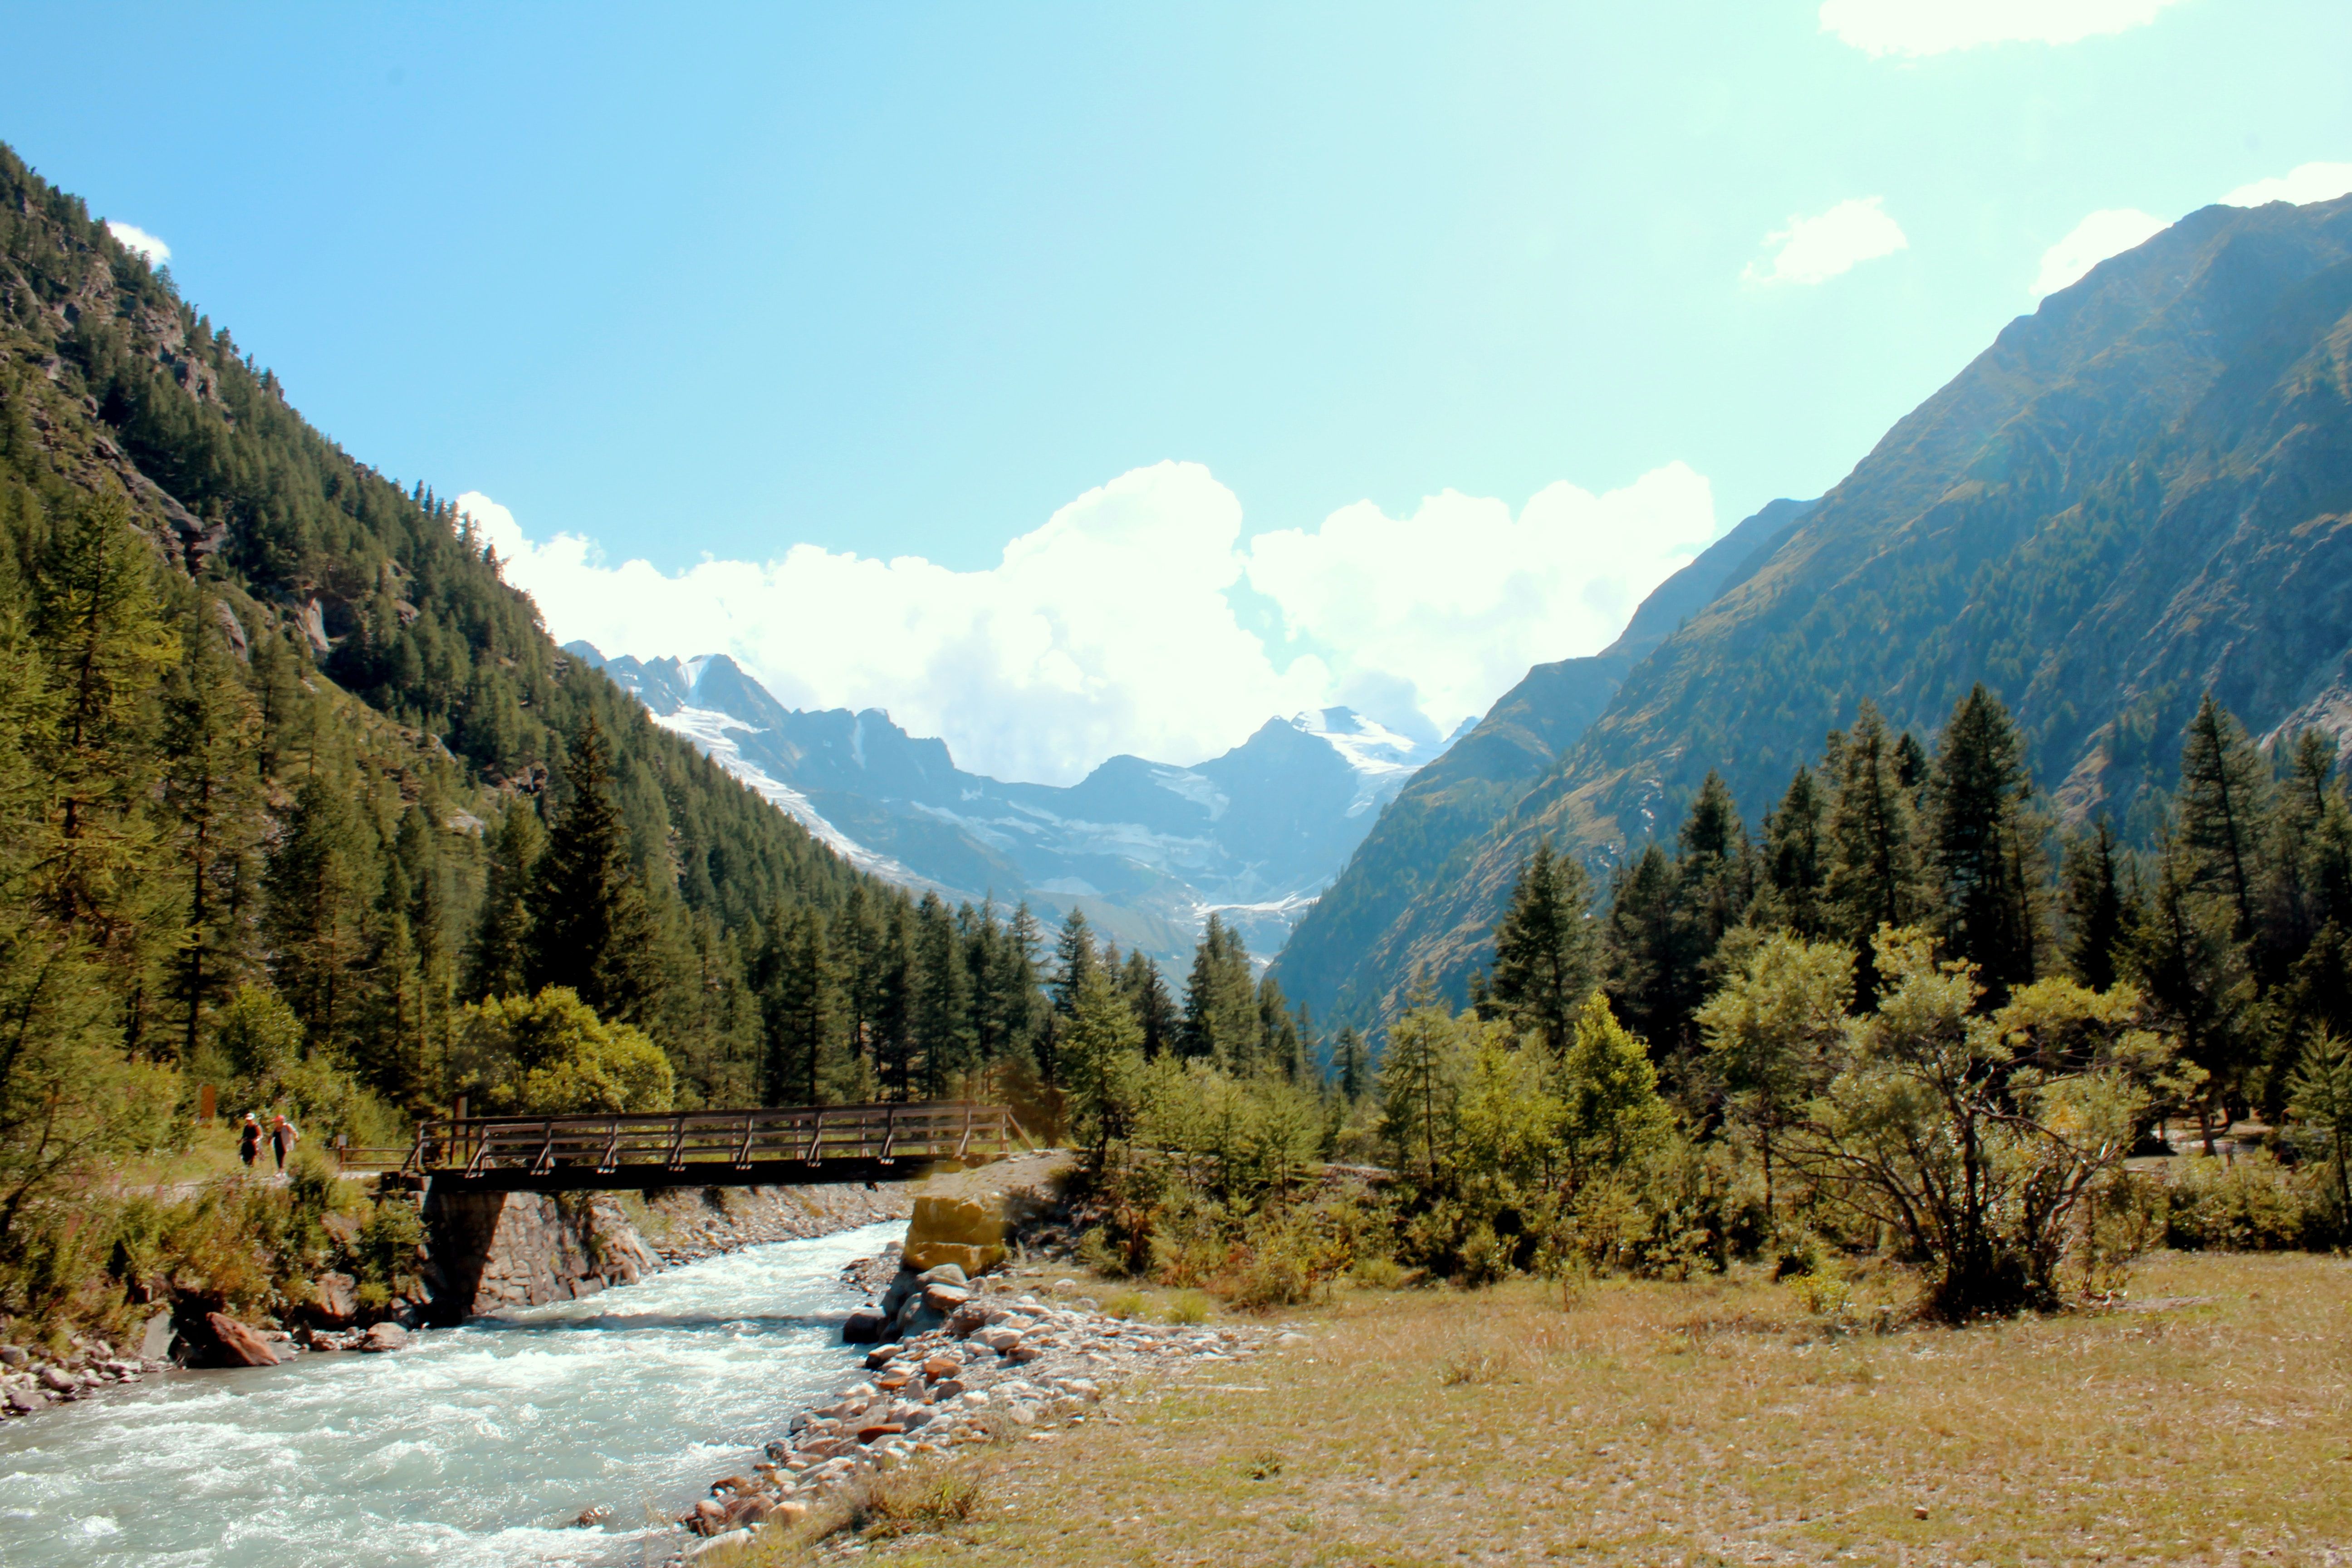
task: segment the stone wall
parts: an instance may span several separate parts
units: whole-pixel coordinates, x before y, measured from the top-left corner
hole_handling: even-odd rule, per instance
[[[902,1184],[786,1187],[673,1189],[646,1194],[644,1230],[614,1194],[467,1194],[429,1196],[424,1208],[429,1255],[425,1272],[433,1321],[449,1324],[470,1317],[590,1296],[667,1267],[768,1242],[814,1237],[908,1215],[911,1199]]]

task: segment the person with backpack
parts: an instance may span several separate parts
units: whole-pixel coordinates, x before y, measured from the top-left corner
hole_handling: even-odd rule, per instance
[[[243,1164],[249,1170],[255,1163],[263,1134],[262,1129],[255,1114],[249,1110],[245,1116],[239,1132],[239,1152]]]

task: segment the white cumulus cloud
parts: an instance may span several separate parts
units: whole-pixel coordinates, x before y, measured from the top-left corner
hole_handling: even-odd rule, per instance
[[[1769,255],[1760,264],[1751,263],[1743,272],[1744,280],[1756,283],[1819,284],[1846,272],[1858,264],[1907,248],[1909,240],[1895,219],[1884,212],[1882,196],[1846,200],[1812,217],[1791,216],[1787,228],[1769,234],[1763,242]]]
[[[1677,461],[1601,496],[1559,481],[1538,492],[1514,516],[1505,502],[1447,491],[1426,500],[1410,518],[1391,518],[1368,500],[1333,512],[1317,531],[1280,530],[1258,534],[1248,548],[1248,581],[1281,606],[1288,630],[1323,648],[1339,699],[1370,709],[1382,692],[1409,692],[1412,706],[1443,731],[1485,709],[1535,663],[1597,651],[1614,638],[1642,598],[1712,538],[1716,514],[1708,481]]]
[[[2153,22],[2162,11],[2180,0],[1823,0],[1819,11],[1820,30],[1873,56],[1925,57],[2003,42],[2074,43],[2091,37],[2110,36]]]
[[[2221,205],[2255,206],[2282,201],[2299,205],[2333,199],[2352,191],[2352,163],[2313,162],[2301,164],[2284,176],[2263,179],[2237,188],[2220,198]]]
[[[1230,749],[1271,716],[1347,700],[1389,724],[1446,731],[1486,708],[1534,662],[1593,651],[1612,638],[1639,598],[1715,533],[1707,483],[1678,463],[1602,497],[1555,484],[1520,510],[1446,493],[1400,522],[1364,504],[1337,511],[1316,531],[1276,531],[1243,546],[1241,502],[1202,465],[1170,462],[1131,471],[1066,505],[983,570],[958,572],[912,555],[885,561],[799,543],[766,563],[713,559],[673,574],[639,560],[609,563],[593,541],[564,532],[535,540],[505,507],[477,492],[457,501],[562,641],[585,637],[611,656],[730,654],[790,707],[881,707],[913,732],[943,736],[961,764],[1001,777],[1066,784],[1120,752],[1186,764]],[[1275,601],[1293,643],[1277,652],[1241,622],[1228,594],[1246,587]]]
[[[109,218],[104,224],[110,235],[127,248],[145,258],[152,267],[160,267],[167,263],[172,254],[170,247],[160,238],[132,225]]]
[[[2090,213],[2066,236],[2044,252],[2030,291],[2036,300],[2076,282],[2102,260],[2137,247],[2172,222],[2137,209],[2103,209]],[[2284,175],[2261,179],[2238,187],[2218,199],[2220,205],[2250,207],[2283,201],[2298,205],[2334,199],[2352,193],[2352,163],[2309,162],[2297,166]]]
[[[2097,210],[2087,215],[2071,232],[2045,251],[2030,290],[2035,300],[2072,285],[2103,260],[2137,247],[2168,226],[2169,221],[2134,208]]]

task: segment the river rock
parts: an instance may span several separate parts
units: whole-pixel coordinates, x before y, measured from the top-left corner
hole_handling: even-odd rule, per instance
[[[357,1280],[350,1274],[330,1271],[320,1275],[313,1281],[314,1297],[310,1306],[310,1315],[320,1325],[339,1328],[350,1324],[358,1316]]]
[[[80,1379],[55,1365],[43,1366],[37,1374],[40,1384],[50,1391],[60,1394],[69,1394],[80,1387]]]
[[[167,1310],[156,1313],[147,1321],[142,1331],[140,1344],[140,1354],[142,1362],[161,1362],[168,1356],[175,1335],[171,1313]]]
[[[7,1394],[6,1402],[9,1408],[20,1414],[29,1414],[44,1408],[52,1397],[45,1392],[23,1389],[16,1389]]]
[[[1022,1342],[1022,1331],[1002,1325],[995,1325],[980,1331],[971,1337],[991,1350],[1001,1353],[1011,1351]]]
[[[223,1359],[233,1364],[258,1367],[277,1365],[282,1357],[259,1331],[221,1312],[207,1312],[205,1321],[219,1345]]]
[[[0,1345],[0,1364],[13,1369],[24,1367],[29,1359],[28,1353],[24,1348],[15,1345]]]
[[[923,1363],[920,1371],[926,1378],[934,1382],[955,1377],[962,1369],[961,1361],[945,1354],[933,1354]]]
[[[880,1340],[888,1325],[888,1320],[874,1308],[863,1308],[850,1313],[845,1321],[843,1331],[845,1343],[871,1343]]]
[[[919,1277],[925,1285],[948,1285],[961,1288],[970,1285],[969,1278],[961,1267],[953,1263],[948,1263],[922,1271]]]
[[[396,1351],[405,1347],[409,1339],[409,1333],[397,1323],[383,1322],[372,1326],[362,1339],[357,1347],[361,1352],[382,1352]]]

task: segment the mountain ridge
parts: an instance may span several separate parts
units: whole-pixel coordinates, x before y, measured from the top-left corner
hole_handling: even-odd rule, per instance
[[[1708,770],[1719,768],[1751,823],[1866,697],[1895,724],[1930,736],[1970,683],[1982,679],[2015,709],[2035,772],[2071,824],[2105,810],[2144,842],[2160,822],[2179,731],[2206,689],[2260,731],[2352,718],[2344,527],[2352,449],[2345,368],[2352,301],[2352,198],[2305,205],[2201,209],[2042,302],[1892,428],[1776,547],[1629,671],[1604,710],[1460,858],[1460,876],[1418,893],[1372,968],[1349,976],[1356,994],[1391,1004],[1416,969],[1460,994],[1517,868],[1538,841],[1552,841],[1603,868],[1675,819]]]
[[[575,641],[565,651],[601,668],[645,704],[658,724],[684,736],[863,870],[953,900],[1025,898],[1051,918],[1080,907],[1106,936],[1181,968],[1211,911],[1224,917],[1261,955],[1280,945],[1299,911],[1310,906],[1385,804],[1439,748],[1426,748],[1342,707],[1269,719],[1238,747],[1188,768],[1124,754],[1107,759],[1071,786],[1003,781],[958,769],[943,740],[909,735],[880,710],[787,710],[726,655],[643,660]]]

